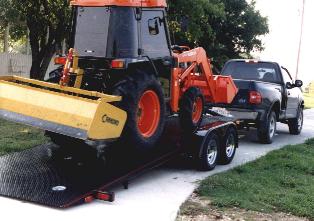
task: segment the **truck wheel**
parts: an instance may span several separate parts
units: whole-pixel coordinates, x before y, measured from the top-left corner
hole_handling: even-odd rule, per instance
[[[266,121],[262,122],[260,122],[258,126],[257,131],[258,138],[261,143],[267,144],[271,144],[276,133],[276,127],[277,119],[276,115],[274,111],[271,111]]]
[[[128,118],[120,140],[123,143],[129,146],[133,146],[138,150],[142,151],[151,149],[154,147],[161,136],[165,125],[165,103],[161,86],[159,82],[154,75],[139,71],[129,76],[127,78],[116,85],[113,90],[113,94],[122,97],[122,101],[116,104],[118,107],[126,111]]]
[[[212,170],[216,167],[218,159],[218,154],[220,146],[220,142],[219,138],[215,133],[211,133],[206,137],[202,147],[201,146],[202,150],[201,155],[198,159],[198,161],[199,169],[203,171],[208,171]]]
[[[226,165],[231,163],[234,157],[236,152],[236,148],[238,147],[238,134],[235,128],[233,127],[229,127],[223,139],[223,141],[220,149],[219,150],[219,163],[223,165]]]
[[[204,108],[204,98],[202,93],[200,89],[195,87],[191,87],[184,93],[180,101],[180,110],[179,114],[180,120],[181,125],[184,132],[193,133],[197,130],[201,123],[203,118]]]
[[[303,126],[303,121],[304,117],[303,112],[303,108],[300,107],[298,111],[297,116],[296,118],[290,119],[288,121],[289,130],[290,134],[295,135],[299,135],[301,133]]]

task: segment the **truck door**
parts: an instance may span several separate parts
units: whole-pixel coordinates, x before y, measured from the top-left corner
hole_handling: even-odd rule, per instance
[[[283,78],[285,91],[285,95],[282,99],[286,99],[286,118],[294,118],[297,116],[297,112],[299,105],[299,92],[296,90],[299,90],[299,88],[294,88],[290,89],[286,87],[286,85],[289,81],[292,85],[293,84],[293,80],[287,69],[283,68],[281,68],[281,70]]]

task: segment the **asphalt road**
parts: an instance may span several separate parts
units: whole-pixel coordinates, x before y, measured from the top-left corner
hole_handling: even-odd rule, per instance
[[[140,177],[131,183],[129,190],[124,190],[121,186],[117,186],[114,190],[117,194],[115,203],[95,202],[65,210],[58,210],[10,199],[0,197],[1,220],[30,220],[34,221],[41,220],[49,221],[72,220],[78,221],[85,220],[109,220],[148,221],[169,221],[174,220],[178,212],[180,205],[186,200],[196,187],[199,180],[219,172],[225,171],[236,166],[253,160],[265,154],[270,151],[280,148],[288,144],[295,144],[304,142],[307,138],[314,137],[314,109],[305,111],[304,129],[300,136],[293,136],[289,134],[287,126],[282,124],[278,124],[278,131],[273,144],[269,145],[264,145],[257,143],[254,131],[247,133],[241,138],[240,147],[232,164],[225,166],[218,166],[213,172],[199,172],[195,170],[168,165],[150,172]]]

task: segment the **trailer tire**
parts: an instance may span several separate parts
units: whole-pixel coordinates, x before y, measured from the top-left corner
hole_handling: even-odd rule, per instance
[[[180,109],[179,116],[181,125],[184,132],[190,133],[194,133],[199,127],[202,121],[204,112],[204,97],[200,89],[195,87],[191,87],[184,93],[180,101]]]
[[[223,165],[227,165],[231,163],[235,155],[237,147],[238,147],[238,135],[237,130],[233,127],[229,127],[226,132],[225,136],[223,138],[221,147],[219,150],[219,164]]]
[[[198,166],[201,171],[208,171],[213,170],[216,166],[218,162],[218,158],[220,146],[220,140],[218,136],[214,133],[210,133],[210,134],[206,136],[205,140],[202,145],[201,148],[201,153],[197,160],[199,166]]]
[[[124,145],[135,148],[136,150],[145,151],[153,149],[160,138],[163,132],[165,124],[165,103],[161,85],[154,75],[138,70],[128,76],[122,81],[115,85],[112,94],[117,95],[122,97],[122,101],[117,103],[116,106],[126,111],[128,117],[120,141]]]

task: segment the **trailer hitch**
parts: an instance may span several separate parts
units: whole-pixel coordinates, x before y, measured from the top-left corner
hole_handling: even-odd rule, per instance
[[[75,49],[71,48],[68,53],[64,67],[62,72],[62,76],[60,80],[60,86],[65,86],[63,87],[69,86],[70,81],[72,76],[74,75],[76,77],[74,85],[74,88],[81,88],[82,80],[84,72],[84,70],[80,69],[78,66],[79,55]]]

